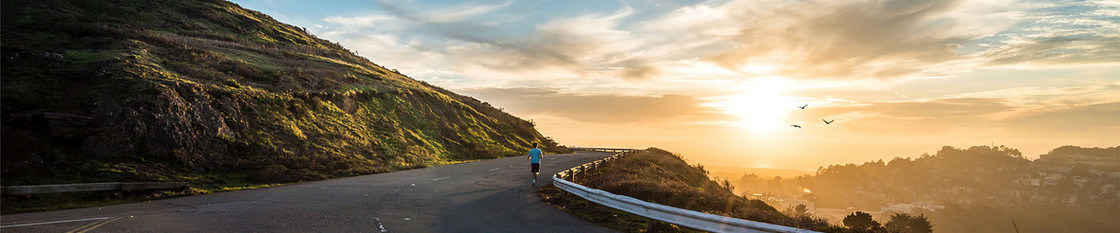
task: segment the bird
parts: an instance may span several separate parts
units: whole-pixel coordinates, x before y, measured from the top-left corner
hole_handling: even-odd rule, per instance
[[[794,124],[790,126],[792,126],[798,128],[802,128],[800,125]]]
[[[805,109],[806,108],[808,104],[804,104],[806,105],[799,106],[798,108],[803,109]]]
[[[830,124],[836,120],[834,120],[830,121],[822,119],[822,122],[823,120],[825,124]]]

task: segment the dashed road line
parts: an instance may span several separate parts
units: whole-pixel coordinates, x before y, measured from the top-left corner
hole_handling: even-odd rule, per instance
[[[111,222],[113,222],[127,217],[115,217],[117,218],[114,218],[91,223],[75,229],[67,232],[68,233],[84,233],[92,230],[102,226]],[[132,217],[133,216],[128,216],[128,217]]]
[[[375,217],[376,224],[379,230],[379,232],[383,233],[387,233],[388,232],[381,222],[379,218],[377,217]]]
[[[441,178],[437,178],[431,179],[434,181],[436,181],[451,178],[449,177],[439,177]]]
[[[75,222],[87,221],[91,221],[109,219],[112,217],[99,217],[97,218],[76,219],[72,220],[64,220],[44,222],[33,223],[15,224],[0,226],[0,228],[17,227],[31,226],[44,225]]]
[[[492,172],[493,171],[501,170],[500,169],[502,168],[495,168],[488,170]]]

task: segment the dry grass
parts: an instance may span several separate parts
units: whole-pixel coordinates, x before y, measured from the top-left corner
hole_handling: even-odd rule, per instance
[[[760,200],[752,200],[732,193],[730,185],[710,180],[706,171],[701,166],[691,166],[680,157],[664,150],[650,148],[618,159],[578,177],[576,181],[582,185],[651,202],[713,214],[801,228],[828,231],[844,231],[843,228],[829,225],[825,220],[808,216],[788,217]],[[541,190],[542,198],[556,206],[569,212],[576,216],[620,230],[643,232],[652,229],[662,229],[664,227],[649,227],[657,221],[649,220],[632,220],[628,217],[615,221],[602,215],[614,215],[617,210],[602,210],[593,204],[584,204],[585,200],[571,200],[571,195],[562,192],[558,193],[547,186]],[[664,229],[675,229],[674,225]],[[620,220],[620,224],[612,223]]]

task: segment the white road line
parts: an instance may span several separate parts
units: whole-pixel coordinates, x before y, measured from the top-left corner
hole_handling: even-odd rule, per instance
[[[126,217],[116,217],[118,218],[107,219],[109,220],[104,220],[92,223],[86,225],[73,230],[66,232],[69,233],[83,233],[88,232],[95,229],[112,222],[125,218]],[[128,216],[130,218],[134,216]]]
[[[447,179],[451,177],[441,177],[439,178],[431,179],[434,181],[442,180],[443,179]]]
[[[490,171],[496,171],[501,169],[499,168],[494,168],[492,169],[488,170]]]
[[[0,228],[17,227],[31,226],[42,225],[54,224],[74,222],[89,221],[109,219],[112,217],[99,217],[97,218],[76,219],[72,220],[64,220],[44,222],[32,223],[16,224],[0,226]]]
[[[388,232],[380,221],[380,219],[376,217],[375,216],[375,220],[378,228],[381,233],[386,233]]]

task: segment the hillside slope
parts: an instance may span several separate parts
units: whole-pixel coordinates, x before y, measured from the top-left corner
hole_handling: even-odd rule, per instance
[[[708,172],[703,167],[690,165],[677,155],[660,149],[651,148],[634,152],[579,176],[575,182],[585,186],[635,198],[645,201],[713,214],[808,229],[831,232],[844,230],[837,226],[831,226],[825,221],[808,215],[788,216],[760,200],[735,195],[729,183],[721,184],[710,179]],[[680,231],[689,232],[693,230],[667,226],[663,223],[633,215],[589,202],[552,186],[542,188],[539,193],[545,201],[565,211],[589,221],[625,232],[646,231],[654,232],[663,231],[673,232]]]
[[[373,63],[338,45],[311,35],[304,29],[278,22],[268,16],[222,0],[83,1],[3,1],[2,5],[2,84],[2,173],[4,185],[105,181],[188,181],[199,183],[248,182],[281,182],[318,179],[436,165],[457,161],[517,155],[533,142],[541,142],[546,150],[562,150],[554,142],[538,133],[532,124],[481,102],[413,79]]]

